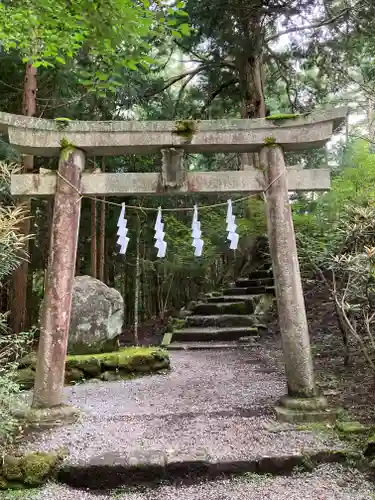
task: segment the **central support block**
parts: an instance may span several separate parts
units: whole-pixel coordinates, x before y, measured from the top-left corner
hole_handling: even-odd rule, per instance
[[[179,188],[183,185],[185,181],[186,173],[184,167],[184,150],[181,148],[170,148],[161,150],[162,156],[162,184],[164,189],[173,188]]]

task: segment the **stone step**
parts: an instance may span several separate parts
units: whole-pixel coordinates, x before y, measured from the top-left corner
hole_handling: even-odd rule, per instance
[[[186,318],[186,327],[216,327],[220,328],[229,327],[254,327],[257,323],[257,319],[252,315],[223,314],[217,315],[191,315]]]
[[[268,269],[270,270],[262,270],[252,271],[249,275],[249,279],[263,279],[272,277],[272,269]]]
[[[242,296],[255,295],[252,293],[248,291],[253,289],[251,288],[253,287],[239,287],[234,284],[231,284],[230,287],[223,290],[223,295],[232,298],[229,300],[233,301],[237,300],[237,296]],[[265,294],[265,287],[262,287],[262,291],[261,293]]]
[[[248,293],[254,295],[263,295],[267,293],[266,291],[266,287],[264,286],[249,286],[246,288],[247,292]],[[243,289],[242,287],[239,289]]]
[[[172,337],[172,342],[177,341],[183,342],[196,341],[227,341],[236,340],[258,334],[258,328],[254,327],[225,327],[218,328],[212,327],[205,327],[201,328],[186,328],[174,331]]]
[[[237,294],[233,295],[229,294],[227,295],[224,291],[224,295],[207,298],[207,302],[210,303],[228,303],[233,302],[231,303],[238,302],[253,302],[253,301],[257,302],[257,298],[254,294],[250,293],[246,293],[247,289],[243,289],[241,290],[246,292],[242,294]],[[265,288],[264,286],[263,293],[267,292],[266,291]]]
[[[259,336],[247,337],[246,340],[241,338],[237,341],[226,342],[224,341],[182,342],[177,341],[165,347],[169,350],[173,351],[206,350],[227,350],[243,348],[249,348],[254,346],[254,341],[259,340]]]
[[[71,496],[67,498],[94,498],[96,492],[107,493],[117,488],[132,487],[153,488],[150,496],[138,496],[132,498],[183,498],[187,500],[206,499],[223,499],[282,498],[273,496],[269,489],[264,496],[253,496],[255,487],[257,492],[259,484],[268,484],[271,478],[267,478],[266,483],[261,479],[265,474],[269,476],[291,475],[297,469],[306,470],[306,462],[313,469],[322,464],[346,463],[349,455],[360,460],[360,454],[353,449],[345,450],[338,446],[329,448],[318,442],[311,448],[301,450],[292,448],[295,438],[292,430],[282,428],[283,432],[274,433],[267,437],[274,445],[267,448],[264,435],[261,442],[263,446],[258,445],[255,452],[248,444],[248,453],[238,452],[238,458],[229,451],[245,441],[235,431],[231,440],[226,440],[222,446],[226,453],[221,452],[219,458],[212,456],[212,448],[197,447],[184,450],[177,450],[168,448],[145,450],[141,448],[127,452],[110,451],[101,455],[75,461],[67,461],[60,465],[56,475],[56,482],[68,485],[76,490],[87,490],[84,497]],[[228,480],[216,495],[214,489],[219,483],[214,480],[228,476],[241,478],[244,474],[259,475],[255,483],[247,487],[247,492],[244,497],[244,487],[247,483],[242,478],[242,489],[235,494]],[[206,425],[194,429],[199,437],[204,429],[206,433],[215,435],[219,432],[226,436],[228,427],[238,429],[238,419],[222,418],[223,423],[217,432],[215,427]],[[175,484],[183,484],[185,480],[188,487],[181,497]],[[294,496],[297,476],[289,483],[295,487],[289,491],[293,498],[302,498]],[[323,482],[335,490],[337,486],[337,478],[331,483],[327,482],[330,476]],[[322,489],[316,488],[314,498],[329,498],[320,495]],[[246,434],[248,417],[241,426],[242,432]],[[251,424],[252,434],[258,436],[258,430]],[[345,496],[345,498],[371,498],[367,496]],[[158,495],[158,487],[164,483],[163,491]],[[274,490],[281,492],[280,483]],[[64,498],[58,494],[52,498]],[[283,437],[285,445],[282,450],[283,441],[279,435]],[[194,484],[196,489],[189,493]],[[49,492],[54,484],[50,483]],[[302,489],[306,488],[306,484],[302,484]],[[165,496],[167,487],[169,495]],[[212,482],[206,482],[208,477]],[[240,478],[236,484],[241,484]]]
[[[273,286],[274,284],[274,280],[272,276],[267,278],[259,279],[241,278],[237,279],[234,285],[234,286],[239,287],[246,287]]]
[[[253,299],[248,301],[234,302],[212,302],[202,303],[195,306],[193,310],[193,314],[202,315],[214,315],[229,314],[244,315],[253,313],[256,307],[256,303]]]

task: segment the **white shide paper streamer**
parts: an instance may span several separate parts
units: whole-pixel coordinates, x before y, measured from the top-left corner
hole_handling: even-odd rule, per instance
[[[125,255],[128,246],[129,240],[127,236],[128,229],[127,226],[127,221],[125,218],[125,203],[122,203],[121,213],[120,214],[117,225],[118,229],[117,234],[118,237],[117,244],[120,245],[119,253]]]
[[[226,220],[227,225],[226,229],[228,232],[227,240],[231,241],[230,242],[230,249],[232,250],[236,250],[238,246],[239,238],[239,236],[237,232],[236,233],[237,226],[235,223],[235,217],[232,212],[232,202],[229,198],[228,202],[228,206]]]
[[[154,228],[155,230],[155,234],[154,239],[156,240],[154,245],[158,250],[158,252],[157,257],[162,258],[164,258],[166,253],[167,243],[164,239],[165,235],[164,228],[164,223],[162,223],[162,214],[161,207],[159,207],[157,216]]]
[[[193,240],[192,245],[194,248],[194,256],[199,257],[203,256],[202,255],[204,242],[201,238],[202,232],[201,234],[200,223],[198,219],[198,210],[197,205],[194,205],[194,210],[192,224],[191,229],[192,227],[192,236]]]

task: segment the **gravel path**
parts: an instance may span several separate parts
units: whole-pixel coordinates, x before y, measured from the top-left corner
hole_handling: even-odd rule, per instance
[[[284,378],[262,347],[255,347],[248,350],[184,352],[171,353],[172,370],[169,374],[141,378],[136,380],[108,383],[89,383],[65,389],[66,401],[84,411],[84,416],[75,424],[33,435],[24,445],[25,451],[50,450],[62,447],[70,449],[69,463],[96,463],[101,460],[115,460],[120,456],[137,460],[154,460],[162,454],[166,461],[202,458],[213,460],[249,459],[255,457],[291,454],[311,450],[337,447],[337,443],[309,432],[298,432],[287,426],[280,432],[274,432],[277,424],[272,413],[272,408],[280,396],[286,392]]]
[[[93,493],[71,489],[65,486],[52,484],[48,485],[38,492],[25,498],[25,500],[178,500],[374,500],[375,487],[367,481],[363,475],[357,471],[350,470],[338,465],[322,465],[310,474],[298,474],[287,477],[273,477],[249,475],[245,478],[231,479],[185,487],[164,486],[155,490],[134,491],[124,492],[118,491],[111,493],[97,495]]]

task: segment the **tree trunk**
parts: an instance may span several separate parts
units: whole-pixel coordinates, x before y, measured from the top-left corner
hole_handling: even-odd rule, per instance
[[[37,408],[50,408],[61,404],[64,384],[65,366],[71,310],[73,284],[75,272],[81,205],[81,201],[79,193],[81,189],[81,174],[84,167],[85,157],[82,151],[74,149],[62,152],[59,164],[59,171],[60,175],[57,179],[50,246],[47,280],[41,315],[40,334],[32,407]]]
[[[11,326],[14,333],[19,333],[27,328],[27,291],[28,269],[28,260],[24,259],[19,266],[14,272],[12,276],[11,291]],[[27,64],[25,70],[23,104],[22,112],[26,116],[33,117],[36,112],[37,73],[37,69],[30,64]],[[34,166],[34,160],[33,156],[23,156],[23,172],[26,173],[32,171]],[[30,234],[30,219],[25,219],[20,227],[20,232],[26,234]],[[27,207],[30,212],[31,206],[31,201],[29,200],[20,200],[20,202]],[[26,240],[24,249],[26,256],[29,251],[29,245]]]
[[[238,69],[240,76],[240,86],[243,99],[243,102],[241,110],[241,117],[246,119],[263,118],[266,116],[266,110],[263,86],[263,82],[262,59],[260,55],[256,57],[246,57],[244,61],[242,61]],[[259,168],[259,154],[255,153],[242,153],[240,156],[243,170],[248,170],[254,168]]]
[[[97,265],[98,261],[97,248],[97,200],[91,200],[91,273],[92,277],[97,278]]]
[[[100,207],[99,245],[99,279],[103,282],[105,282],[105,234],[106,226],[105,222],[106,210],[106,199],[107,198],[103,197]],[[102,166],[101,171],[104,172],[105,170],[104,156],[102,159]]]
[[[139,312],[140,290],[141,285],[140,281],[141,275],[140,270],[140,237],[141,229],[140,220],[138,214],[137,221],[136,246],[136,252],[135,275],[134,298],[134,322],[133,337],[134,345],[139,345],[138,331],[139,323]]]

